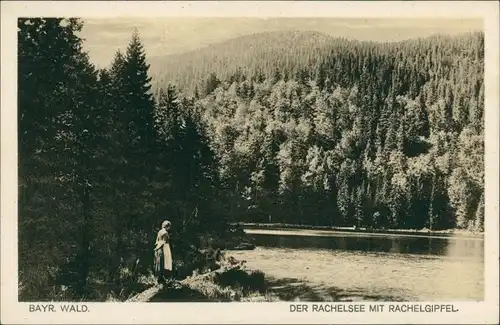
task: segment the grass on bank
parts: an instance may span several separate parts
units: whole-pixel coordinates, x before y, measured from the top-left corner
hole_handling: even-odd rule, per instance
[[[48,262],[28,267],[24,265],[20,271],[20,277],[18,285],[19,293],[18,299],[25,302],[32,301],[44,301],[48,302],[63,301],[99,302],[108,301],[124,301],[158,284],[156,279],[152,272],[152,258],[147,254],[142,255],[132,253],[129,259],[125,260],[115,270],[109,270],[110,265],[100,264],[94,266],[88,275],[86,284],[83,293],[78,294],[74,288],[74,284],[78,282],[78,263],[75,267],[47,266]],[[221,267],[222,254],[220,250],[208,248],[186,247],[188,248],[178,248],[177,255],[174,259],[174,275],[176,280],[180,281],[194,274],[206,273]]]
[[[153,287],[149,289],[150,293],[144,292],[126,301],[175,302],[189,301],[208,302],[231,302],[236,301],[257,302],[276,301],[281,300],[269,290],[269,284],[263,272],[248,269],[245,265],[245,261],[236,261],[233,257],[221,260],[218,269],[205,273],[199,274],[195,273],[181,281],[174,281],[164,285],[159,285],[154,279],[150,282]],[[108,301],[118,301],[109,299]]]

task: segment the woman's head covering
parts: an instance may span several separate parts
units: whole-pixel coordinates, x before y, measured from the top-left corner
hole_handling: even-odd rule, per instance
[[[166,220],[162,222],[162,228],[170,228],[171,224],[171,222],[167,220]]]

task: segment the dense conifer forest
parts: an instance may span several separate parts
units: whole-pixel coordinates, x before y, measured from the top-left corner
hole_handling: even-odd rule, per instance
[[[229,221],[293,223],[297,224],[402,229],[463,229],[482,231],[484,219],[484,81],[484,34],[476,33],[453,37],[439,36],[394,43],[372,43],[334,39],[318,33],[268,33],[248,36],[200,50],[184,56],[168,56],[161,65],[157,60],[152,74],[139,34],[135,31],[125,52],[117,52],[109,68],[97,69],[82,48],[82,41],[77,35],[83,24],[77,19],[28,19],[18,20],[19,267],[20,297],[25,300],[72,299],[100,300],[111,292],[119,292],[150,270],[155,229],[165,217],[172,221],[174,261],[180,278],[205,259],[199,249],[199,236],[209,234],[220,236],[228,231]]]

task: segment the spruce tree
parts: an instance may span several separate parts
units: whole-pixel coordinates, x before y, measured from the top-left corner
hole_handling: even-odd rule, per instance
[[[75,296],[82,297],[87,289],[91,268],[91,252],[94,215],[92,209],[94,196],[93,191],[97,174],[93,159],[101,149],[98,144],[103,135],[103,113],[99,108],[97,85],[97,74],[88,57],[81,49],[81,40],[77,35],[83,26],[78,19],[41,18],[19,19],[19,116],[20,185],[20,216],[20,238],[27,237],[27,246],[20,249],[22,271],[25,249],[30,249],[32,235],[24,224],[43,222],[44,226],[36,226],[37,236],[43,236],[47,245],[58,248],[50,251],[60,270],[59,274],[52,274],[55,280],[70,286]],[[45,253],[32,253],[30,257],[51,258]],[[30,261],[43,267],[45,260]],[[36,246],[42,250],[49,249],[43,245]]]
[[[123,199],[123,205],[116,208],[116,222],[121,226],[117,228],[117,244],[122,246],[118,248],[119,255],[126,254],[127,246],[135,251],[145,251],[151,236],[150,230],[155,221],[154,200],[152,196],[152,182],[157,164],[155,154],[157,150],[156,143],[156,134],[154,126],[154,117],[155,107],[151,90],[151,78],[148,74],[149,65],[146,61],[146,55],[137,30],[134,30],[129,44],[124,55],[117,52],[111,69],[114,91],[117,96],[115,105],[116,131],[119,154],[117,158],[120,166],[118,178],[122,186],[117,187],[114,195]]]

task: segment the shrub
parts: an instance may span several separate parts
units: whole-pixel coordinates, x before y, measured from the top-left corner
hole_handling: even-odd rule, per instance
[[[232,268],[227,271],[221,273],[217,273],[215,277],[214,282],[222,286],[238,287],[241,288],[243,295],[248,295],[250,292],[255,291],[263,293],[267,290],[267,284],[264,273],[260,271],[247,271],[243,269],[239,268]]]

